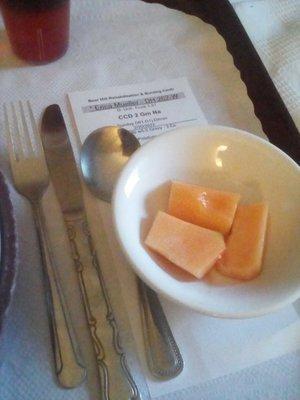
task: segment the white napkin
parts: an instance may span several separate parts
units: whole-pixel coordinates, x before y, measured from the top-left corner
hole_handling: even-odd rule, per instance
[[[1,102],[29,99],[32,103],[35,115],[39,116],[43,109],[51,103],[59,103],[62,107],[76,150],[76,142],[66,103],[66,94],[73,91],[184,76],[188,77],[196,97],[210,123],[229,125],[250,131],[264,137],[259,121],[254,117],[252,105],[223,41],[212,27],[197,19],[155,4],[151,5],[133,0],[114,0],[108,1],[87,0],[83,2],[73,2],[72,15],[71,46],[66,56],[55,63],[43,66],[28,66],[15,59],[9,48],[7,38],[1,33],[0,85],[1,89]],[[65,235],[58,206],[51,190],[47,194],[44,204],[52,242],[56,247],[55,253],[71,313],[88,370],[88,381],[80,388],[68,391],[58,388],[52,374],[52,361],[37,245],[29,205],[12,191],[18,226],[19,242],[19,272],[14,301],[12,305],[5,337],[7,350],[6,359],[0,371],[0,399],[7,400],[88,400],[98,399],[98,389],[95,363],[82,308],[76,276],[72,263],[66,251],[68,245]],[[273,316],[268,316],[263,324],[260,319],[251,321],[231,321],[211,320],[162,300],[170,323],[186,361],[186,368],[182,375],[175,380],[163,383],[157,383],[148,378],[152,395],[164,399],[240,399],[254,393],[251,397],[257,399],[267,398],[263,392],[253,391],[253,375],[265,387],[269,375],[269,391],[277,394],[276,388],[283,390],[280,400],[284,399],[287,382],[294,382],[288,391],[297,399],[297,378],[295,374],[297,362],[288,357],[284,365],[290,378],[282,376],[280,365],[274,362],[261,369],[233,377],[196,388],[196,384],[224,373],[227,363],[232,371],[238,363],[240,368],[253,364],[253,348],[246,349],[240,337],[235,335],[238,349],[245,349],[240,355],[233,349],[234,358],[229,357],[232,352],[224,343],[233,330],[238,333],[239,327],[249,322],[251,326],[251,347],[256,339],[261,343],[256,349],[262,353],[260,358],[255,357],[255,362],[274,356],[273,349],[279,347],[278,356],[294,349],[295,339],[299,333],[297,317],[292,306]],[[0,137],[0,169],[8,171],[7,156],[4,137]],[[139,314],[133,311],[136,304],[133,297],[131,314],[133,326],[139,326]],[[138,347],[143,358],[141,335],[138,329],[136,335]],[[122,257],[113,245],[114,258],[121,257],[116,266],[123,265]],[[101,246],[101,258],[109,260],[110,254]],[[99,248],[99,239],[95,234],[101,228],[95,223],[92,229]],[[221,325],[223,334],[219,339],[214,336]],[[120,272],[128,275],[128,286],[131,270],[126,268]],[[175,394],[176,389],[194,387]],[[277,373],[277,379],[273,383],[272,373]],[[210,334],[214,340],[205,341]],[[192,337],[194,346],[188,346]],[[1,120],[0,132],[4,130]],[[126,296],[127,305],[130,299]]]

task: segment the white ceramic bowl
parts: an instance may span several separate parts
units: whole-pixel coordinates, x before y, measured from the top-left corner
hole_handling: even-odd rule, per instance
[[[164,134],[152,140],[136,152],[122,171],[115,189],[113,204],[115,228],[122,247],[136,273],[151,287],[158,292],[177,302],[209,315],[234,318],[251,317],[268,313],[296,300],[300,295],[300,167],[284,153],[268,142],[244,131],[220,126],[196,126],[177,129]],[[158,210],[166,210],[170,180],[178,180],[241,193],[243,202],[267,201],[269,205],[269,219],[262,273],[254,280],[247,282],[239,282],[223,277],[216,272],[211,273],[200,281],[188,279],[156,256],[144,246],[143,241]]]

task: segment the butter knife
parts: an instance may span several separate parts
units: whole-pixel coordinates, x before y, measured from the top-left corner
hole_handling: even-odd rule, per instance
[[[125,352],[120,341],[120,334],[112,308],[109,295],[89,230],[83,199],[81,184],[76,163],[64,120],[59,106],[54,104],[47,107],[42,117],[41,136],[46,160],[50,175],[63,216],[71,248],[71,253],[77,272],[85,313],[93,344],[98,368],[101,392],[99,398],[103,400],[142,400],[151,399],[145,380],[141,373],[136,355],[131,352],[130,357],[130,365],[135,366],[134,371],[129,369],[128,356]],[[126,337],[132,334],[129,327]],[[133,343],[133,337],[129,340]]]

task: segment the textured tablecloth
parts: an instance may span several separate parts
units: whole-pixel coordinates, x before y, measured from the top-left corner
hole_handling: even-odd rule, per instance
[[[98,87],[140,82],[170,77],[187,76],[194,90],[195,95],[209,122],[235,126],[263,136],[259,122],[253,116],[251,103],[246,99],[244,86],[239,79],[239,75],[225,58],[216,63],[207,41],[198,41],[199,33],[209,39],[214,31],[196,19],[161,7],[146,5],[134,0],[89,1],[73,3],[71,45],[67,56],[55,63],[40,67],[28,67],[12,56],[4,34],[0,33],[1,54],[5,56],[0,61],[0,102],[23,99],[30,99],[37,117],[45,106],[53,102],[61,104],[66,116],[69,111],[66,104],[66,93],[76,90],[84,90]],[[19,237],[19,271],[16,290],[8,321],[5,338],[6,358],[0,372],[0,400],[70,400],[97,399],[97,381],[94,374],[90,373],[87,384],[73,391],[60,390],[55,385],[51,367],[52,363],[44,300],[42,293],[40,264],[30,208],[26,202],[12,191]],[[296,123],[299,123],[299,100],[297,96],[297,73],[299,53],[294,41],[297,8],[296,1],[261,1],[234,2],[235,8],[282,95]],[[171,394],[157,397],[161,400],[238,399],[300,399],[299,369],[300,365],[299,354],[293,353],[249,369]],[[74,299],[71,312],[74,321],[82,318],[80,296],[72,263],[66,254],[60,261],[64,266],[61,272],[67,296]],[[282,37],[292,45],[284,46],[285,57],[281,59],[270,44]],[[4,172],[8,172],[7,157],[2,134],[0,140],[0,167]],[[291,58],[289,74],[278,73],[273,63],[278,67],[287,57]],[[137,48],[128,38],[134,39],[135,35],[145,35],[146,48]],[[80,344],[89,342],[89,334],[83,323],[78,329]],[[67,246],[66,239],[58,235],[51,238],[57,248]],[[47,221],[52,231],[61,231],[61,220]],[[58,212],[56,203],[44,207],[49,214]],[[127,34],[115,36],[114,32],[120,32],[120,20],[126,27]],[[86,359],[93,359],[92,348],[85,346]],[[281,20],[280,29],[271,29],[274,20]],[[264,21],[260,36],[257,32],[258,21]],[[224,52],[224,43],[218,41],[214,46],[219,46],[220,53]],[[199,64],[198,51],[206,62]],[[92,363],[88,367],[88,373],[96,367]],[[71,120],[67,120],[68,126],[72,130]],[[290,33],[287,40],[286,29]],[[46,199],[51,198],[51,190]],[[148,24],[147,31],[142,28]],[[228,71],[223,70],[229,64]],[[225,80],[230,75],[231,81]]]

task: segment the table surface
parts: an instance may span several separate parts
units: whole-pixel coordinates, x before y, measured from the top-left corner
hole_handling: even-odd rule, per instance
[[[300,396],[300,353],[293,353],[234,374],[219,378],[188,390],[155,398],[161,400],[198,400],[202,399],[217,400],[269,399],[276,400],[298,400]],[[20,298],[20,294],[40,285],[40,277],[38,273],[29,284],[26,280],[26,270],[20,273],[15,297],[10,310],[5,337],[5,345],[7,357],[0,370],[0,400],[36,400],[39,392],[34,388],[30,388],[25,384],[26,380],[22,379],[22,387],[17,387],[18,374],[22,374],[15,364],[11,354],[18,352],[20,361],[32,364],[34,357],[43,357],[38,354],[33,354],[26,348],[27,344],[18,341],[19,333],[23,328],[18,319],[21,303],[28,300]],[[299,86],[299,75],[298,81],[293,78],[290,82],[287,76],[282,77],[282,71],[275,70],[271,61],[273,52],[266,52],[265,43],[261,37],[254,32],[253,25],[257,17],[257,23],[265,18],[270,20],[273,16],[268,13],[270,1],[266,0],[249,0],[242,1],[232,0],[235,9],[266,66],[296,125],[300,126],[300,104],[297,95],[291,96],[291,90]],[[17,220],[23,220],[18,228],[22,236],[20,245],[23,261],[25,257],[32,265],[38,263],[37,255],[32,252],[26,236],[27,228],[33,229],[29,208],[25,201],[14,194],[13,199]],[[44,356],[51,358],[50,354],[49,337],[39,337],[37,333],[41,325],[46,325],[46,319],[37,321],[33,315],[28,315],[25,328],[30,332],[31,337],[38,341],[37,347]],[[289,24],[295,18],[292,14],[297,1],[276,0],[272,3],[282,12],[282,24],[285,17]],[[19,90],[21,75],[17,73],[12,81],[11,92],[16,100],[25,95]],[[4,59],[0,63],[0,87],[1,85],[1,69],[6,71],[18,68],[18,61],[14,59],[6,63]],[[8,174],[7,154],[3,145],[0,150],[0,166],[4,173]],[[54,84],[53,95],[63,98],[59,88],[55,88],[55,81]],[[2,44],[5,40],[0,29],[0,52]],[[259,6],[259,13],[255,14],[252,9]],[[42,398],[48,400],[46,389]],[[90,399],[88,395],[79,398],[85,400]],[[98,5],[89,0],[88,5]],[[69,396],[67,391],[65,399],[74,398]],[[49,72],[49,80],[54,78]],[[30,368],[23,372],[29,374]],[[5,143],[1,137],[0,144]],[[290,33],[289,40],[294,37]],[[66,73],[66,87],[68,86]],[[282,10],[285,5],[285,14]],[[36,305],[42,308],[44,305]],[[27,304],[29,310],[31,305]],[[296,62],[300,58],[295,58]]]

